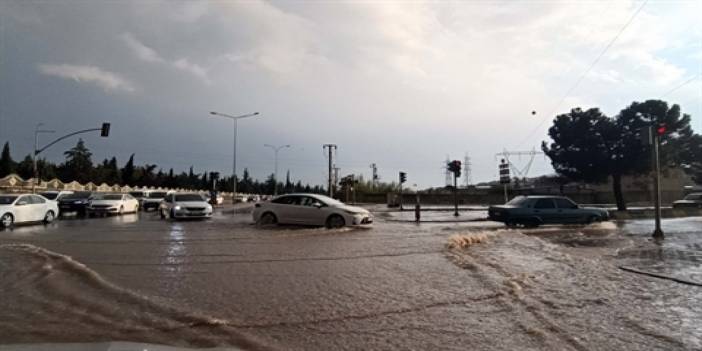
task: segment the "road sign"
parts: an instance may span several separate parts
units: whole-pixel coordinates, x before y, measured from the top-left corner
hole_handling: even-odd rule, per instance
[[[499,165],[500,184],[509,184],[511,180],[510,174],[509,163],[506,162],[505,159],[502,159],[500,164]]]

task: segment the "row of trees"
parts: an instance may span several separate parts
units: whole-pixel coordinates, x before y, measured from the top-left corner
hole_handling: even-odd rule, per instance
[[[651,146],[642,143],[641,128],[648,126],[665,126],[666,131],[661,137],[661,167],[680,167],[698,183],[702,183],[702,136],[694,133],[690,125],[690,115],[681,113],[680,105],[675,104],[671,106],[663,100],[648,100],[644,102],[633,102],[614,117],[608,117],[597,108],[586,109],[574,108],[568,113],[556,116],[548,133],[552,140],[550,144],[543,142],[542,149],[549,157],[556,172],[560,175],[572,180],[593,183],[605,182],[611,178],[614,196],[619,210],[626,210],[626,205],[621,184],[622,176],[648,174],[652,169]]]
[[[153,164],[135,165],[133,153],[123,167],[119,167],[116,157],[106,158],[100,163],[94,164],[92,160],[92,154],[85,144],[83,140],[79,140],[76,146],[64,152],[65,161],[57,165],[44,159],[37,159],[37,168],[41,179],[46,180],[56,178],[64,182],[77,181],[84,184],[90,182],[97,184],[103,183],[128,185],[134,187],[152,186],[157,187],[195,189],[212,189],[213,183],[219,191],[232,191],[232,176],[219,179],[218,173],[214,172],[195,173],[192,166],[188,172],[175,173],[172,168],[166,171]],[[21,162],[15,162],[11,155],[9,142],[6,142],[0,155],[0,178],[13,173],[25,179],[33,178],[33,163],[31,155],[27,155]],[[237,182],[237,191],[245,193],[273,194],[276,185],[274,174],[269,175],[265,181],[261,181],[251,178],[248,170],[244,168],[243,175]],[[288,170],[285,182],[277,182],[278,190],[285,192],[307,192],[324,193],[324,189],[320,186],[303,185],[300,181],[292,181]]]

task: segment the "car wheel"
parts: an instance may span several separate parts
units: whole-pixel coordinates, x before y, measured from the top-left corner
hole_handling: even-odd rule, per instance
[[[343,217],[339,215],[331,215],[327,220],[327,227],[330,228],[337,228],[344,227],[345,225],[345,221]]]
[[[258,222],[259,225],[264,226],[273,225],[277,224],[277,218],[274,214],[270,212],[265,212],[260,218]]]
[[[525,228],[536,228],[541,224],[539,220],[535,218],[525,220],[522,224],[523,224]]]
[[[506,221],[505,224],[508,228],[513,228],[517,226],[517,223],[513,221]]]
[[[12,214],[8,213],[5,213],[0,219],[0,226],[4,228],[8,228],[12,226],[14,222],[14,218]]]
[[[597,216],[591,216],[587,218],[586,223],[589,224],[595,223],[600,221],[599,217]]]
[[[51,211],[47,211],[43,220],[44,223],[47,224],[53,222],[54,218],[55,220],[55,215],[53,211],[49,210]]]

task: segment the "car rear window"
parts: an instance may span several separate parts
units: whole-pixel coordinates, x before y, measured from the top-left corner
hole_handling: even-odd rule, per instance
[[[702,194],[690,194],[685,197],[685,200],[702,200]]]

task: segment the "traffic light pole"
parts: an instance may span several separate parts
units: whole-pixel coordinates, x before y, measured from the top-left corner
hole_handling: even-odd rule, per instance
[[[653,233],[653,239],[664,239],[664,234],[661,228],[661,216],[660,171],[659,146],[660,142],[660,137],[658,133],[654,133],[653,152],[654,179],[654,183],[655,219],[655,229]]]
[[[33,172],[34,178],[32,184],[32,193],[34,193],[37,182],[38,172],[36,159],[39,154],[58,142],[75,135],[90,132],[97,131],[101,131],[101,136],[106,137],[109,135],[110,123],[103,123],[102,127],[98,128],[94,128],[77,131],[72,133],[68,134],[56,139],[50,143],[40,149],[37,149],[37,138],[35,133],[35,146],[33,154]]]
[[[456,173],[454,173],[454,216],[457,217],[459,216],[458,209],[458,199],[457,192],[458,194],[457,182],[457,178],[458,178]]]

